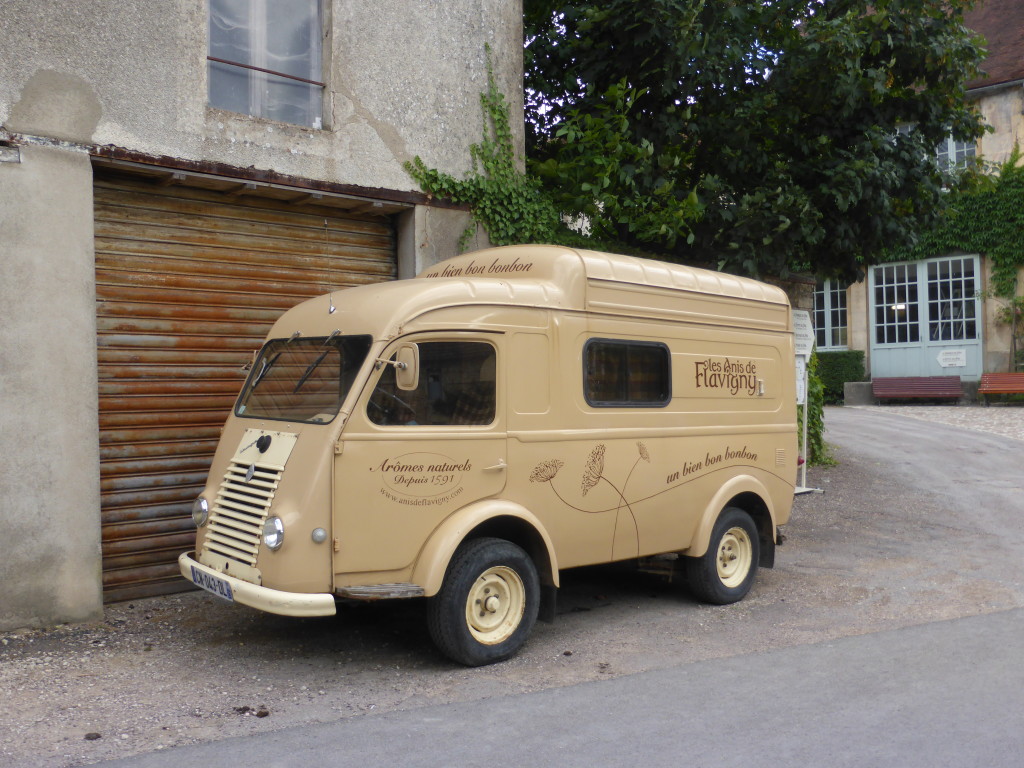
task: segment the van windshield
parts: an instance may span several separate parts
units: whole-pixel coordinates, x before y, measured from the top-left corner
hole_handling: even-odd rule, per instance
[[[236,416],[296,422],[327,423],[335,417],[370,349],[372,339],[370,335],[350,336],[335,335],[330,337],[275,339],[266,344],[255,362],[235,408]]]

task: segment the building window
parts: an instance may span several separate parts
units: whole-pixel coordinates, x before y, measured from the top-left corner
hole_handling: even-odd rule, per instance
[[[874,269],[875,282],[874,299],[876,344],[915,343],[920,340],[917,271],[917,264],[906,264],[878,267]]]
[[[966,169],[974,164],[976,153],[976,145],[972,142],[966,142],[955,140],[951,135],[937,146],[937,155],[940,169],[944,171],[956,171]]]
[[[973,257],[964,257],[928,262],[927,270],[929,338],[933,341],[962,340],[974,340],[977,336],[975,261]]]
[[[587,402],[593,406],[611,407],[632,406],[662,406],[667,404],[671,397],[671,383],[670,378],[671,355],[667,346],[659,343],[602,339],[593,339],[587,342],[584,351],[584,391]]]
[[[966,142],[957,140],[950,134],[935,147],[935,152],[940,172],[955,174],[974,165],[976,158],[976,144],[972,142]],[[914,131],[914,126],[910,124],[905,124],[897,127],[897,135],[909,136]]]
[[[911,264],[878,266],[873,269],[874,293],[875,343],[880,344],[896,344],[951,341],[973,341],[979,338],[977,286],[978,260],[976,256],[934,259]]]
[[[210,106],[226,110],[318,129],[322,127],[322,105],[323,95],[321,41],[322,26],[320,0],[209,0],[208,97]]]
[[[848,344],[847,303],[847,285],[844,281],[825,280],[817,283],[814,295],[814,322],[816,345],[818,349],[846,349]]]

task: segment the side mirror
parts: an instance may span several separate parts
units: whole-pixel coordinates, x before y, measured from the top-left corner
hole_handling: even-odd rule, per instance
[[[419,348],[415,343],[404,343],[397,349],[395,359],[395,367],[396,383],[399,389],[405,391],[415,390],[418,386],[419,372]]]

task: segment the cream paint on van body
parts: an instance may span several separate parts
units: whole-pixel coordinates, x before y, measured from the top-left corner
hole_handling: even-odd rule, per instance
[[[400,342],[470,339],[493,345],[497,356],[496,419],[486,426],[379,426],[367,416],[367,402],[382,371],[368,362],[357,377],[338,416],[328,424],[286,424],[229,417],[204,495],[212,499],[232,458],[256,430],[287,432],[297,436],[272,504],[286,527],[285,543],[277,553],[261,547],[256,568],[261,585],[295,593],[327,593],[380,584],[412,586],[429,595],[437,591],[452,551],[473,527],[495,515],[514,517],[534,527],[556,570],[541,577],[557,585],[557,569],[666,552],[703,555],[717,513],[739,494],[756,494],[770,514],[772,531],[789,519],[797,465],[797,449],[792,334],[788,301],[780,289],[737,277],[636,259],[544,246],[520,246],[467,254],[436,265],[414,280],[349,289],[302,303],[279,318],[268,338],[368,334],[375,340],[369,359],[388,358]],[[583,347],[592,338],[658,342],[671,351],[671,401],[663,407],[594,407],[583,395]],[[310,533],[319,526],[329,531],[326,543],[314,543]]]

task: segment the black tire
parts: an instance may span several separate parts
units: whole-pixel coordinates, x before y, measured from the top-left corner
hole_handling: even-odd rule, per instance
[[[437,648],[447,657],[466,666],[479,666],[496,662],[514,655],[526,641],[537,618],[540,599],[539,579],[533,561],[522,548],[506,540],[494,538],[481,538],[467,541],[458,549],[450,562],[440,592],[428,600],[428,630]]]
[[[687,558],[685,565],[688,586],[695,597],[704,602],[720,605],[734,603],[744,598],[750,590],[755,579],[760,555],[758,530],[752,518],[744,510],[734,507],[727,507],[720,514],[712,532],[707,552],[700,558]]]

